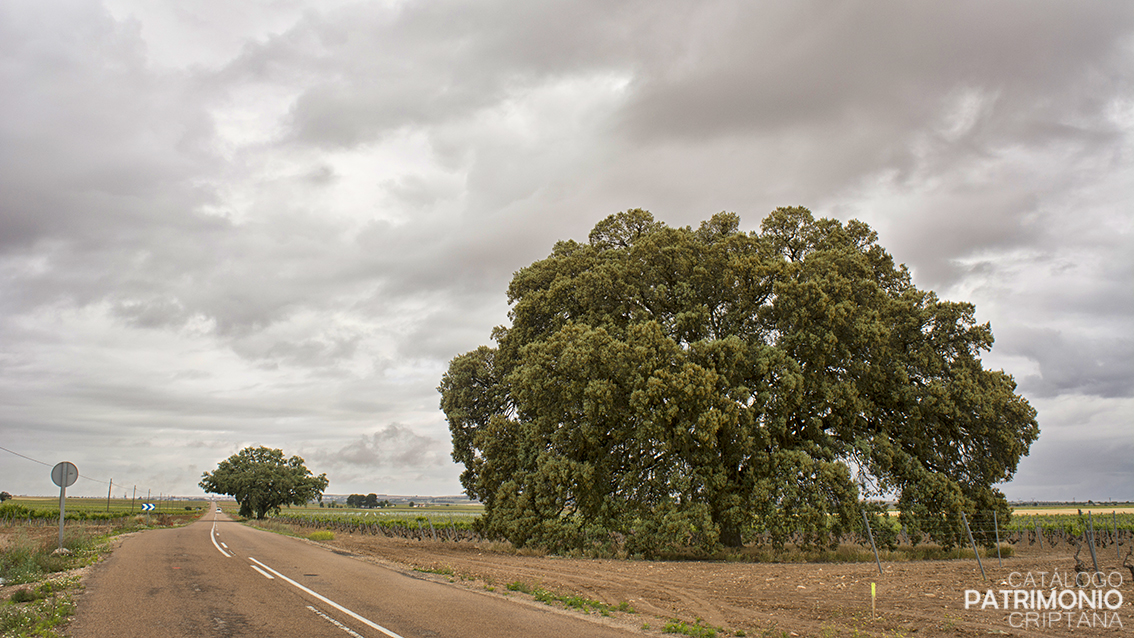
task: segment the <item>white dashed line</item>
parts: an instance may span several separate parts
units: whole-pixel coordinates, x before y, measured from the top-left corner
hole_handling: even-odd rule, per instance
[[[404,638],[399,635],[385,628],[323,596],[287,577],[254,558],[249,557],[249,560],[253,561],[278,578],[292,585],[310,595],[374,629],[383,633],[391,638]]]
[[[274,576],[266,572],[258,566],[254,565],[250,565],[252,568],[268,579],[274,579]]]
[[[307,608],[337,627],[341,629],[349,635],[355,638],[364,638],[364,637],[338,621],[312,606],[308,605]]]

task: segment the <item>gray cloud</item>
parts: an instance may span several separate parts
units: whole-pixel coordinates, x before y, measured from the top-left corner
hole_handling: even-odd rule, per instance
[[[593,2],[227,3],[164,6],[132,0],[78,0],[51,6],[16,0],[0,11],[0,372],[0,437],[37,458],[70,453],[94,476],[153,480],[155,490],[193,492],[200,472],[245,445],[263,444],[305,453],[328,471],[336,491],[459,492],[435,387],[450,358],[489,340],[490,327],[507,322],[505,290],[513,271],[547,255],[556,239],[583,239],[596,221],[618,210],[643,206],[671,225],[695,224],[720,210],[736,211],[750,230],[775,206],[803,204],[823,215],[867,220],[922,287],[974,303],[999,339],[988,361],[1005,367],[1039,406],[1044,436],[1013,486],[1031,485],[1048,439],[1064,441],[1078,411],[1095,415],[1071,437],[1085,457],[1110,447],[1130,418],[1134,229],[1123,206],[1134,186],[1134,107],[1130,48],[1134,10],[1122,4],[801,2],[747,4],[730,1],[608,4]],[[0,480],[32,494],[43,489],[5,462]],[[1130,467],[1108,458],[1088,482],[1131,475]]]
[[[1002,348],[1006,354],[1024,357],[1035,362],[1039,373],[1024,376],[1018,380],[1022,389],[1030,396],[1050,397],[1066,394],[1079,394],[1113,398],[1117,397],[1134,398],[1134,340],[1128,337],[1115,339],[1110,338],[1100,339],[1073,333],[1067,334],[1051,329],[1022,329],[1013,333],[1007,342],[1001,337]]]
[[[440,459],[436,452],[439,441],[419,434],[410,429],[395,423],[387,426],[368,437],[364,436],[328,456],[330,461],[356,465],[383,467],[416,467],[437,465]]]

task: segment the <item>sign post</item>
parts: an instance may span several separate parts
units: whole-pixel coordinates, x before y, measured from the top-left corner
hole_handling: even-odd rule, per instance
[[[63,539],[65,508],[65,499],[66,487],[72,485],[76,482],[79,475],[77,468],[74,464],[65,461],[57,464],[52,470],[51,476],[54,483],[60,487],[60,493],[59,508],[60,512],[59,523],[59,548],[63,549]]]

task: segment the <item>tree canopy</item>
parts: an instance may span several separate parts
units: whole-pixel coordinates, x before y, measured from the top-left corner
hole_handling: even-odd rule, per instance
[[[282,505],[302,505],[321,497],[328,484],[325,473],[315,477],[305,466],[303,458],[296,456],[286,458],[281,450],[262,447],[246,447],[238,453],[221,462],[215,471],[203,473],[199,486],[208,493],[232,495],[240,505],[240,516],[262,519],[270,512],[278,512]]]
[[[388,506],[389,502],[384,500],[379,501],[375,492],[367,495],[355,494],[349,495],[346,501],[346,506],[354,508],[370,508],[370,509]]]
[[[809,543],[830,543],[861,524],[862,497],[897,494],[905,525],[917,531],[936,518],[942,525],[925,530],[948,543],[961,513],[1008,516],[1006,500],[994,485],[1009,479],[1039,433],[1034,410],[1016,391],[1011,375],[984,369],[979,356],[994,343],[990,326],[975,322],[973,304],[944,301],[915,287],[905,266],[896,266],[866,223],[816,218],[805,208],[779,208],[765,219],[759,232],[740,232],[736,214],[720,213],[694,229],[668,227],[638,208],[610,216],[593,227],[588,242],[558,241],[550,256],[516,272],[508,290],[512,325],[493,330],[494,347],[483,346],[453,359],[438,389],[452,435],[454,459],[465,466],[461,479],[466,492],[486,505],[479,523],[486,534],[557,550],[595,547],[618,535],[630,552],[652,555],[675,548],[737,546],[758,535],[780,545],[793,534]]]

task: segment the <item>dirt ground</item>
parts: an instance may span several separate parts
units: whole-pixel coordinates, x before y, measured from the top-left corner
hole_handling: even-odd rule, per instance
[[[668,620],[703,621],[704,625],[728,631],[717,635],[838,637],[843,636],[881,636],[892,637],[1006,635],[1029,636],[1134,636],[1134,576],[1118,561],[1113,546],[1098,552],[1100,569],[1111,576],[1123,598],[1120,609],[1087,613],[1085,622],[1076,610],[1069,629],[1067,611],[1055,623],[1050,617],[1022,628],[1023,616],[1010,617],[1011,610],[965,606],[965,590],[985,590],[1020,589],[1051,589],[1021,582],[1029,572],[1036,581],[1056,573],[1067,582],[1075,578],[1073,551],[1066,546],[1045,549],[1016,545],[1017,556],[1005,559],[1001,568],[994,557],[983,561],[988,580],[983,580],[976,560],[904,562],[884,562],[882,576],[873,562],[790,564],[690,561],[593,560],[524,555],[492,543],[418,541],[357,534],[338,534],[335,540],[320,544],[424,578],[435,579],[486,593],[531,601],[531,596],[507,590],[507,584],[518,581],[559,593],[578,595],[611,604],[627,601],[637,611],[632,614],[615,612],[612,619],[601,619],[650,635],[660,635]],[[0,545],[6,544],[5,532],[47,537],[49,529],[0,528]],[[871,611],[871,582],[876,584],[875,615]],[[1086,547],[1079,556],[1092,563]]]
[[[1017,556],[1004,560],[1001,568],[994,557],[983,561],[988,580],[983,580],[976,560],[883,563],[881,576],[875,563],[780,564],[701,561],[670,562],[575,559],[522,555],[488,544],[432,542],[354,534],[339,536],[325,545],[426,577],[447,580],[461,586],[521,598],[525,595],[507,591],[507,584],[517,581],[612,604],[628,601],[638,613],[616,613],[617,621],[638,630],[648,623],[647,634],[660,634],[666,622],[674,618],[727,630],[727,635],[768,636],[970,636],[994,634],[1048,636],[1134,636],[1134,578],[1116,557],[1114,547],[1099,552],[1100,570],[1110,575],[1123,599],[1120,609],[1088,611],[1085,620],[1078,611],[1035,618],[1026,627],[1027,617],[976,604],[965,610],[966,590],[980,590],[982,598],[988,589],[1051,589],[1023,581],[1029,572],[1034,580],[1051,579],[1054,572],[1070,583],[1075,577],[1075,563],[1067,547],[1044,550],[1017,546]],[[871,583],[876,585],[875,613],[871,607]],[[1092,562],[1087,549],[1083,550],[1088,565]]]

